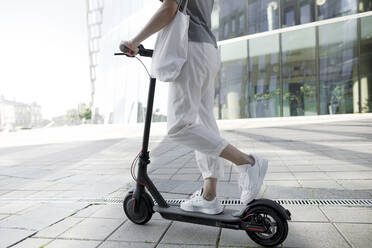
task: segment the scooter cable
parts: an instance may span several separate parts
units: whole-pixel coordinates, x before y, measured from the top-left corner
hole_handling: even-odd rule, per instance
[[[131,168],[131,175],[134,180],[135,181],[139,184],[146,187],[147,189],[148,187],[148,185],[146,185],[138,181],[135,175],[135,174],[134,170],[136,165],[136,161],[137,161],[139,156],[142,151],[140,151],[135,158],[132,163]]]
[[[139,59],[136,55],[135,58],[141,62],[146,71],[150,78],[151,76],[148,70],[147,69],[147,68],[144,64],[141,59]]]
[[[131,175],[134,180],[135,181],[139,184],[145,186],[147,189],[148,187],[148,185],[146,185],[138,181],[135,175],[134,169],[135,171],[136,162],[140,153],[142,152],[140,151],[135,158],[132,163],[131,168]],[[141,59],[140,60],[137,56],[133,56],[142,64],[146,71],[150,78],[151,76],[147,68],[144,63],[143,63]]]
[[[140,151],[134,159],[131,165],[131,175],[133,179],[133,180],[137,181],[135,176],[134,173],[134,164],[135,164],[138,157],[140,153]]]

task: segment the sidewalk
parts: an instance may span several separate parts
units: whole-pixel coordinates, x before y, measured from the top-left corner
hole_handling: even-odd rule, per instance
[[[258,247],[244,232],[164,220],[156,213],[145,226],[138,226],[127,220],[120,204],[129,188],[133,186],[129,171],[130,164],[140,150],[142,143],[142,130],[125,129],[119,126],[94,128],[89,125],[85,132],[69,130],[65,132],[77,134],[69,143],[60,131],[43,143],[31,143],[44,132],[32,133],[27,137],[17,136],[8,147],[4,138],[16,135],[6,136],[2,134],[0,144],[0,247],[195,247]],[[372,199],[372,115],[345,115],[341,116],[241,120],[219,122],[222,136],[243,151],[261,155],[269,159],[269,169],[259,196],[274,199]],[[282,247],[368,247],[372,240],[372,207],[353,207],[326,205],[318,206],[282,204],[292,212],[292,220],[289,224],[289,234]],[[184,199],[201,187],[202,181],[192,150],[176,144],[160,135],[165,125],[158,123],[150,135],[150,160],[149,173],[159,190],[168,198]],[[228,161],[225,168],[225,178],[218,185],[218,195],[222,200],[239,198],[237,182],[238,175]],[[29,146],[18,146],[24,142]],[[44,131],[52,134],[53,129]],[[89,135],[93,129],[97,132]],[[124,138],[126,132],[131,133]],[[237,209],[241,206],[231,206]]]

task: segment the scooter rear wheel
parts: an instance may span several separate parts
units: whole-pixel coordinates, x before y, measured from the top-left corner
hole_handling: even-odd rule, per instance
[[[287,236],[288,232],[288,225],[287,221],[279,215],[276,211],[271,208],[263,206],[257,206],[250,209],[247,213],[247,217],[249,214],[249,217],[243,220],[252,223],[262,224],[266,227],[267,231],[265,232],[261,232],[246,230],[247,235],[255,242],[260,245],[268,247],[276,246],[284,242]]]
[[[151,218],[154,212],[153,211],[153,204],[150,196],[145,192],[141,195],[139,202],[135,201],[132,196],[133,196],[133,192],[129,192],[124,199],[123,205],[124,211],[126,215],[133,223],[141,225],[146,224]],[[139,206],[138,213],[135,213],[134,209],[135,205],[135,204],[139,204]]]

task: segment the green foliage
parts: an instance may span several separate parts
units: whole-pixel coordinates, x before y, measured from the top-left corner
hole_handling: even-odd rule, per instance
[[[92,115],[91,110],[85,103],[81,103],[83,104],[79,104],[78,108],[79,114],[80,119],[90,120]]]

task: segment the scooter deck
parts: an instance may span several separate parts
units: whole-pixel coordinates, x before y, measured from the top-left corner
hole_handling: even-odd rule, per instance
[[[198,212],[188,212],[183,210],[178,207],[174,206],[170,206],[166,208],[164,207],[160,207],[157,205],[153,207],[154,212],[159,212],[163,218],[173,220],[192,223],[199,224],[214,226],[218,226],[230,228],[235,229],[240,229],[240,218],[232,215],[234,213],[238,212],[238,210],[229,209],[225,209],[221,214],[214,215],[206,214]]]

